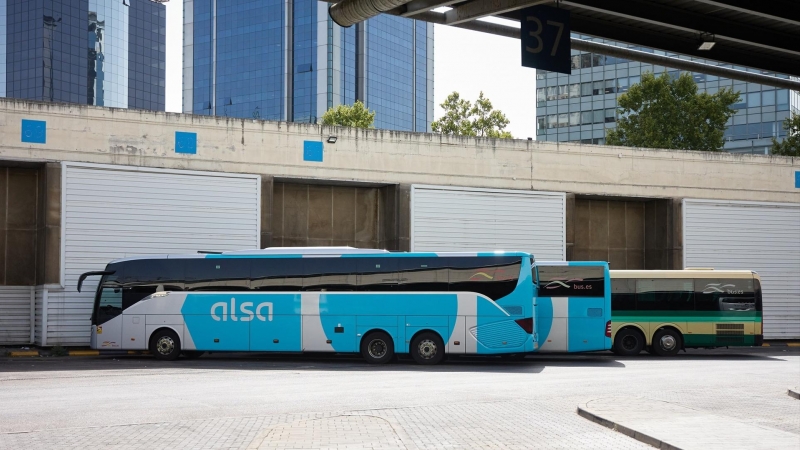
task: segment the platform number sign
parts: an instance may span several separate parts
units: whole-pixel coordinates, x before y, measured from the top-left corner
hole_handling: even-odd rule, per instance
[[[571,73],[570,62],[570,15],[569,11],[546,6],[536,6],[521,10],[521,38],[522,66],[569,74]]]

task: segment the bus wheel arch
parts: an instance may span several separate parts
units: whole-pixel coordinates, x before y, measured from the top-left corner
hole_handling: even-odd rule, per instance
[[[370,364],[384,364],[392,360],[395,354],[394,350],[395,344],[391,335],[382,329],[373,329],[364,333],[359,346],[363,358]]]
[[[176,360],[181,354],[181,343],[179,335],[175,330],[169,327],[161,327],[153,332],[150,337],[148,348],[155,358],[160,360],[171,361]]]
[[[674,356],[683,348],[684,342],[683,334],[681,332],[677,327],[670,325],[662,325],[654,332],[652,340],[652,348],[654,353],[660,356]]]
[[[446,352],[444,341],[442,337],[438,332],[428,329],[418,331],[411,337],[409,351],[414,360],[419,364],[429,365],[433,365],[437,364],[443,360]]]
[[[614,353],[621,356],[634,356],[639,354],[646,346],[646,336],[642,329],[635,325],[626,325],[621,328],[615,333],[613,347]]]

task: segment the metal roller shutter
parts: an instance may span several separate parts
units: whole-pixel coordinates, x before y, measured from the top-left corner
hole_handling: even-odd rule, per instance
[[[712,267],[716,269],[738,269],[753,270],[760,274],[763,283],[764,325],[764,336],[768,339],[800,339],[800,204],[720,201],[685,199],[683,203],[684,267]]]
[[[63,290],[49,290],[47,297],[47,345],[85,345],[89,343],[90,315],[97,278],[87,280],[82,293],[76,291],[77,278],[84,272],[103,269],[111,259],[137,255],[177,253],[193,253],[199,250],[214,251],[258,248],[260,233],[260,176],[140,168],[134,167],[64,163],[62,175],[62,280]]]
[[[12,345],[27,344],[31,343],[31,306],[33,302],[33,286],[0,286],[0,345]]]
[[[454,187],[413,185],[411,196],[411,250],[416,251],[467,251],[512,250],[532,252],[538,260],[565,260],[565,193],[459,188]]]

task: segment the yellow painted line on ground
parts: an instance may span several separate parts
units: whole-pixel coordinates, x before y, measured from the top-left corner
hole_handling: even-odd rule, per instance
[[[39,352],[37,351],[13,351],[8,353],[9,356],[14,357],[24,357],[39,356]]]
[[[770,345],[769,343],[763,343],[762,346],[767,347],[771,346]]]
[[[71,350],[73,351],[69,351],[69,356],[95,356],[99,355],[99,351],[97,350]]]
[[[791,342],[787,343],[787,346],[792,347],[800,347],[800,342]]]

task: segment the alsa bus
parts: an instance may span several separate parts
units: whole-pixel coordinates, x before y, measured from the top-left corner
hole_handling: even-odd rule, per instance
[[[734,346],[759,346],[763,344],[762,325],[762,295],[760,277],[756,272],[741,270],[688,269],[684,270],[611,270],[613,351],[618,354],[628,356],[638,354],[644,349],[661,356],[671,356],[686,348]]]
[[[537,261],[536,265],[538,292],[536,300],[536,328],[539,341],[539,352],[575,352],[611,349],[611,325],[609,311],[611,311],[611,292],[608,263],[602,262],[543,262]],[[603,330],[603,335],[598,334],[598,330]]]
[[[159,359],[174,360],[180,355],[193,358],[207,351],[312,352],[360,353],[369,363],[386,363],[397,353],[408,353],[420,364],[437,364],[446,354],[519,355],[537,350],[534,301],[535,295],[533,256],[519,252],[465,253],[402,253],[344,248],[312,248],[308,249],[271,249],[213,254],[129,258],[110,262],[104,271],[82,274],[79,284],[88,276],[100,275],[92,318],[92,349],[149,350]],[[596,329],[596,349],[608,348],[602,340],[603,327]]]

